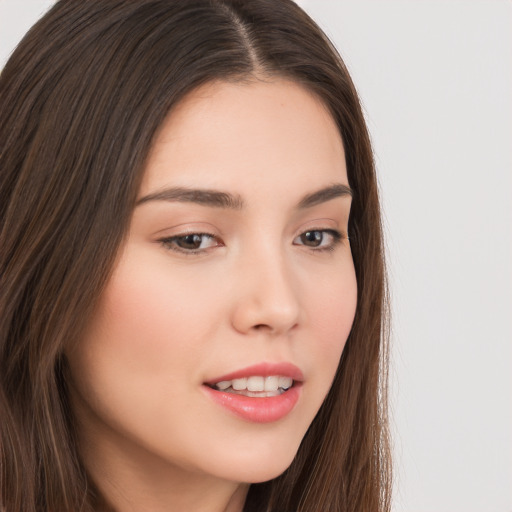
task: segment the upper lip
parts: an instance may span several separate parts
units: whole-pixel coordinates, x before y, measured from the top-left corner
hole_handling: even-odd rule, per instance
[[[252,376],[261,376],[265,377],[270,376],[278,376],[289,377],[296,381],[303,381],[304,377],[300,369],[292,363],[286,362],[275,363],[267,362],[263,362],[243,368],[209,380],[204,383],[212,385],[222,381],[230,381],[234,379],[245,378]]]

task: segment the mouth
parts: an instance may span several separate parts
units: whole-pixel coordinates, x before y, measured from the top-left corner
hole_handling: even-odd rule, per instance
[[[214,390],[250,397],[274,397],[280,395],[289,389],[294,385],[294,381],[291,377],[279,375],[272,375],[270,376],[253,376],[238,378],[230,380],[224,380],[211,384],[206,384]]]
[[[268,423],[277,421],[288,415],[294,408],[299,400],[302,391],[303,377],[302,372],[294,365],[287,363],[274,364],[270,363],[262,363],[214,379],[204,383],[203,388],[210,398],[224,409],[238,417],[253,423]]]

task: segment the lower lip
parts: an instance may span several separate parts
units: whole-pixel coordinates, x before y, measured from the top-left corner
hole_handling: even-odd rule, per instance
[[[277,421],[283,418],[290,413],[296,404],[300,396],[301,388],[300,384],[296,384],[286,391],[279,395],[271,397],[250,397],[216,390],[208,386],[203,386],[208,395],[217,403],[244,420],[256,423],[268,423]]]

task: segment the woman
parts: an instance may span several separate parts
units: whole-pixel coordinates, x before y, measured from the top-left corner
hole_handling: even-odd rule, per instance
[[[4,511],[144,510],[251,511],[380,511],[389,510],[390,466],[386,419],[385,289],[379,207],[370,143],[354,86],[339,56],[316,25],[290,0],[134,0],[82,1],[60,0],[29,32],[3,70],[0,81],[0,260],[1,490]]]

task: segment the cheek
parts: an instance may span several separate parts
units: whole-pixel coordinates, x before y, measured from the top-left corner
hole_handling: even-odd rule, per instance
[[[317,286],[308,294],[307,304],[308,317],[313,335],[313,345],[311,349],[311,366],[315,368],[322,368],[323,372],[317,372],[318,386],[324,394],[328,392],[338,366],[340,358],[353,323],[357,301],[357,285],[354,268],[348,265],[340,272],[334,273],[317,282]]]
[[[121,365],[128,371],[138,373],[151,369],[155,370],[166,363],[165,358],[175,316],[177,312],[170,305],[163,286],[146,280],[143,272],[137,270],[122,278],[119,273],[114,276],[105,293],[84,343],[92,357],[100,357],[107,363]]]
[[[165,270],[153,263],[146,262],[141,254],[137,254],[137,265],[127,255],[119,263],[106,288],[88,330],[75,351],[68,355],[74,381],[81,396],[104,417],[130,424],[136,420],[133,414],[134,408],[140,412],[163,411],[161,407],[162,401],[180,400],[179,392],[194,378],[198,359],[203,351],[200,340],[209,339],[204,333],[208,322],[197,322],[198,315],[204,316],[216,314],[210,309],[203,309],[196,299],[197,291],[181,286],[180,294],[176,292],[176,279],[166,278]]]
[[[103,437],[104,425],[133,439],[156,452],[168,450],[177,456],[181,453],[180,445],[168,438],[166,431],[192,431],[190,425],[200,424],[199,411],[190,407],[186,399],[197,394],[197,382],[200,378],[200,363],[208,349],[203,345],[213,339],[210,335],[220,316],[211,305],[215,303],[212,297],[205,297],[205,291],[193,286],[187,287],[184,278],[177,273],[172,275],[157,261],[144,259],[144,251],[124,255],[108,283],[88,330],[75,351],[68,354],[73,386],[74,405],[85,432],[101,432],[92,436]],[[181,418],[176,412],[188,410],[187,425],[183,426]]]
[[[179,282],[178,276],[169,276],[167,268],[156,265],[154,261],[145,263],[143,257],[138,256],[137,264],[132,264],[127,256],[116,270],[104,294],[87,338],[91,353],[95,352],[108,362],[116,362],[135,374],[146,373],[157,375],[161,372],[165,372],[169,379],[174,373],[174,367],[186,369],[187,361],[201,348],[196,345],[203,338],[201,330],[206,328],[210,315],[213,319],[215,313],[211,311],[213,302],[204,297],[204,291],[199,302],[200,295],[194,287],[188,287]],[[201,301],[209,302],[209,308],[202,307]],[[204,322],[197,322],[198,317],[204,318]]]
[[[310,313],[309,319],[318,335],[319,345],[327,350],[341,350],[351,329],[355,314],[357,299],[357,283],[353,264],[346,264],[341,271],[331,273],[318,280],[308,295],[308,309]]]

